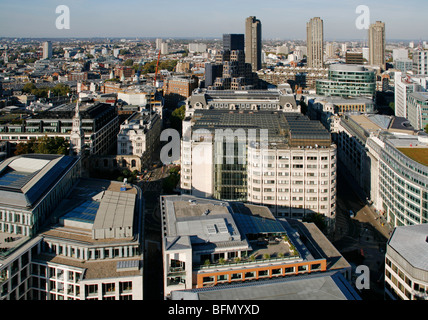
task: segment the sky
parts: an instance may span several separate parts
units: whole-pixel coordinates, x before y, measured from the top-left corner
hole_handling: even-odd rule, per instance
[[[0,0],[0,37],[28,38],[111,37],[144,38],[148,37],[177,38],[221,38],[224,33],[245,33],[245,19],[249,16],[254,16],[262,22],[262,39],[297,40],[306,40],[306,23],[313,17],[320,17],[324,22],[324,39],[328,41],[353,40],[367,40],[367,29],[357,28],[356,23],[363,12],[356,13],[357,6],[364,5],[369,9],[368,22],[373,23],[378,20],[386,23],[386,39],[419,40],[428,40],[428,23],[426,17],[428,10],[428,1],[422,0],[256,0],[113,0]],[[70,29],[58,29],[55,24],[60,14],[55,13],[58,5],[66,5],[70,12]]]

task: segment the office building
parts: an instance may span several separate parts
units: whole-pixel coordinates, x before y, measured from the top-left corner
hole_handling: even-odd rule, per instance
[[[47,41],[43,43],[43,59],[51,59],[52,57],[52,42],[48,41]]]
[[[73,129],[73,119],[76,114],[76,104],[63,104],[49,109],[41,113],[36,113],[24,120],[22,124],[17,124],[7,123],[0,126],[0,139],[6,141],[13,143],[27,142],[34,138],[36,139],[44,136],[53,137],[62,137],[69,140]],[[117,113],[116,107],[105,103],[95,102],[97,103],[79,104],[79,114],[82,128],[85,138],[85,146],[91,155],[97,155],[108,154],[111,150],[115,151],[115,144],[113,147],[111,142],[116,142],[117,134],[119,130],[119,119]]]
[[[408,73],[406,72],[411,72],[413,69],[413,60],[407,58],[405,59],[398,59],[394,61],[394,67],[399,70],[404,74]]]
[[[413,74],[418,75],[428,75],[428,50],[424,50],[416,49],[418,50],[413,51]]]
[[[329,67],[328,75],[328,79],[316,80],[316,94],[326,96],[355,97],[363,96],[364,97],[374,98],[376,87],[376,81],[375,72],[364,67],[364,66],[340,64],[334,64]]]
[[[424,130],[428,125],[428,92],[412,92],[407,94],[407,117],[413,127],[417,130]]]
[[[427,247],[427,242],[428,226],[427,224],[412,226],[401,226],[395,228],[387,244],[387,248],[385,258],[385,279],[384,283],[385,289],[385,298],[389,300],[428,300],[428,275],[427,258],[428,254]]]
[[[159,146],[162,123],[159,115],[153,111],[146,110],[134,113],[120,126],[120,130],[117,137],[117,155],[132,155],[141,159],[141,166],[149,166],[152,162],[155,152]],[[130,166],[135,167],[135,164]]]
[[[314,17],[307,24],[307,66],[310,68],[323,68],[324,64],[324,48],[323,25],[323,20],[318,17]]]
[[[179,102],[187,99],[192,93],[194,89],[198,88],[199,82],[198,77],[194,76],[171,76],[164,79],[163,88],[163,95],[165,100],[165,106],[175,108]]]
[[[261,281],[255,281],[248,283],[233,283],[233,286],[217,286],[194,289],[171,291],[171,300],[207,300],[211,301],[216,300],[222,300],[226,301],[237,300],[267,300],[271,301],[294,300],[304,301],[323,300],[361,300],[357,292],[344,277],[341,272],[337,271],[330,272],[316,273],[294,277],[274,278]],[[257,312],[258,308],[255,305],[252,311]]]
[[[52,155],[29,155],[17,156],[5,159],[0,165],[0,233],[8,233],[12,235],[18,235],[21,237],[30,237],[35,235],[49,219],[52,212],[67,193],[79,177],[80,171],[80,162],[75,157]]]
[[[394,101],[395,105],[394,107],[396,116],[408,118],[407,106],[408,102],[408,94],[413,93],[426,91],[428,82],[428,76],[412,75],[402,72],[394,72]]]
[[[262,26],[260,21],[255,16],[251,16],[246,19],[245,30],[245,62],[251,64],[253,72],[256,72],[262,68]]]
[[[253,101],[243,104],[220,103],[216,105],[212,103],[210,108],[200,100],[191,102],[186,109],[186,118],[183,122],[183,134],[181,158],[182,169],[181,182],[181,189],[183,193],[204,197],[212,197],[216,199],[244,201],[268,206],[275,215],[300,218],[312,212],[322,213],[330,224],[335,218],[336,181],[336,148],[332,144],[329,132],[317,121],[311,121],[291,107],[281,109],[280,105],[265,103],[263,109],[259,109]],[[204,157],[200,158],[203,151]]]
[[[373,203],[374,208],[380,212],[392,227],[406,225],[424,224],[428,222],[427,197],[428,187],[427,183],[428,169],[427,157],[428,145],[428,139],[424,133],[414,133],[407,120],[392,122],[393,129],[381,130],[377,133],[373,132],[366,141],[367,155],[370,159],[370,180],[370,195],[365,194]],[[354,138],[356,146],[358,140]]]
[[[274,85],[280,85],[286,83],[288,83],[296,93],[298,90],[309,89],[315,89],[317,80],[328,79],[328,68],[309,68],[305,66],[297,68],[292,66],[276,66],[272,69],[263,69],[258,71],[257,75],[259,79],[265,81]]]
[[[228,51],[236,50],[245,51],[245,35],[243,34],[223,34],[223,50]]]
[[[380,67],[382,70],[386,70],[385,50],[386,46],[385,29],[385,23],[380,21],[376,21],[376,23],[370,25],[368,33],[369,53],[369,64]]]
[[[137,187],[103,180],[80,179],[71,187],[67,188],[67,193],[61,197],[61,202],[52,209],[52,217],[48,227],[32,238],[25,241],[14,237],[8,244],[13,252],[2,252],[0,259],[0,294],[2,300],[143,300],[143,258],[142,207],[141,192]],[[10,238],[10,234],[1,234],[2,238]]]
[[[258,80],[256,74],[252,70],[251,64],[245,62],[245,56],[244,51],[236,50],[229,51],[223,50],[216,55],[216,69],[213,70],[222,74],[217,74],[217,75],[212,86],[208,87],[209,89],[222,90],[232,90],[237,91],[253,89],[257,88],[258,84]],[[215,73],[209,70],[208,76],[212,75]]]
[[[408,49],[402,48],[398,48],[400,49],[393,49],[393,62],[396,62],[398,60],[408,59],[409,58],[409,54]]]
[[[182,195],[161,196],[162,242],[162,251],[164,270],[164,294],[167,299],[176,291],[184,290],[188,293],[198,289],[211,287],[220,290],[230,285],[250,285],[256,280],[260,281],[309,275],[335,271],[340,272],[344,279],[349,279],[350,265],[337,251],[314,224],[296,221],[277,220],[266,207],[236,202],[229,202]],[[313,242],[302,240],[312,238]],[[315,245],[322,250],[315,250]]]
[[[347,51],[346,54],[345,60],[346,64],[364,65],[363,54],[360,52],[351,52]]]

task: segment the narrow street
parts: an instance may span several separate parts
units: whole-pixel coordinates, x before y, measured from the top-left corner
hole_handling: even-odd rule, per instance
[[[338,190],[337,203],[336,232],[330,238],[333,244],[342,254],[352,266],[353,270],[353,282],[359,274],[355,274],[355,268],[359,265],[364,265],[368,267],[370,271],[370,289],[359,292],[363,299],[372,300],[383,300],[383,285],[384,261],[386,244],[389,238],[390,231],[387,224],[382,225],[383,222],[375,211],[368,205],[362,202],[347,181],[339,176],[337,190]],[[355,213],[354,217],[350,217],[350,209]]]

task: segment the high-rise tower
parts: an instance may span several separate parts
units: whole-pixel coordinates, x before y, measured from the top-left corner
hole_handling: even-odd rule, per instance
[[[252,64],[252,71],[255,72],[262,68],[262,37],[261,22],[255,16],[251,16],[246,19],[245,38],[245,62]]]
[[[323,20],[318,17],[313,17],[307,24],[307,66],[310,68],[323,68],[324,64],[324,56],[323,41],[324,43],[323,34]]]
[[[380,20],[375,23],[370,25],[368,33],[369,47],[369,64],[374,65],[380,66],[384,71],[386,67],[385,52],[386,43],[385,38],[385,23],[381,22]]]

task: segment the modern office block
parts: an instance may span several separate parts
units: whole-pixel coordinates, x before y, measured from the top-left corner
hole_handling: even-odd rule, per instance
[[[185,290],[190,293],[193,289],[233,287],[239,285],[272,279],[292,278],[313,274],[323,274],[327,271],[336,271],[341,273],[345,279],[349,279],[350,265],[337,251],[314,224],[308,224],[297,221],[277,220],[266,207],[236,202],[229,202],[184,195],[161,196],[162,240],[162,247],[164,283],[164,296],[169,299],[174,292]],[[314,239],[321,250],[314,250],[313,244],[301,241],[303,237]]]
[[[237,50],[244,51],[245,49],[245,35],[243,34],[223,34],[223,50],[229,50],[227,51]]]
[[[413,127],[417,130],[424,130],[428,125],[428,92],[412,92],[407,94],[407,117]]]
[[[328,79],[316,80],[316,92],[318,95],[329,96],[352,97],[356,97],[360,96],[374,98],[376,87],[376,80],[374,71],[368,69],[362,66],[336,64],[330,66],[329,71]]]
[[[286,101],[286,107],[266,101],[259,108],[257,102],[252,99],[246,102],[237,97],[230,102],[226,100],[202,101],[203,96],[189,98],[189,104],[186,110],[186,118],[183,122],[183,134],[181,158],[182,167],[181,186],[182,192],[198,196],[227,200],[247,201],[268,206],[274,214],[279,216],[300,217],[312,212],[324,214],[329,222],[335,219],[336,156],[336,149],[331,143],[330,133],[317,121],[312,121],[300,114],[295,112],[292,104]],[[236,142],[229,144],[222,140],[222,134],[226,134],[227,138]],[[270,97],[261,93],[261,99]],[[257,95],[248,93],[256,99]],[[266,142],[266,148],[260,148]],[[202,159],[199,154],[204,154]]]
[[[90,179],[81,179],[67,189],[67,193],[61,197],[59,204],[52,209],[50,225],[32,238],[22,238],[6,233],[0,233],[1,238],[13,238],[7,243],[11,250],[0,253],[0,300],[143,300],[143,258],[142,205],[141,190],[137,187],[109,181]]]
[[[412,70],[414,75],[427,75],[428,73],[428,51],[426,50],[422,50],[418,49],[413,52],[413,68]]]
[[[79,177],[80,171],[80,160],[68,156],[31,154],[8,158],[1,163],[0,168],[0,233],[3,232],[26,237],[34,236],[42,227],[49,218],[56,205],[59,203]]]

